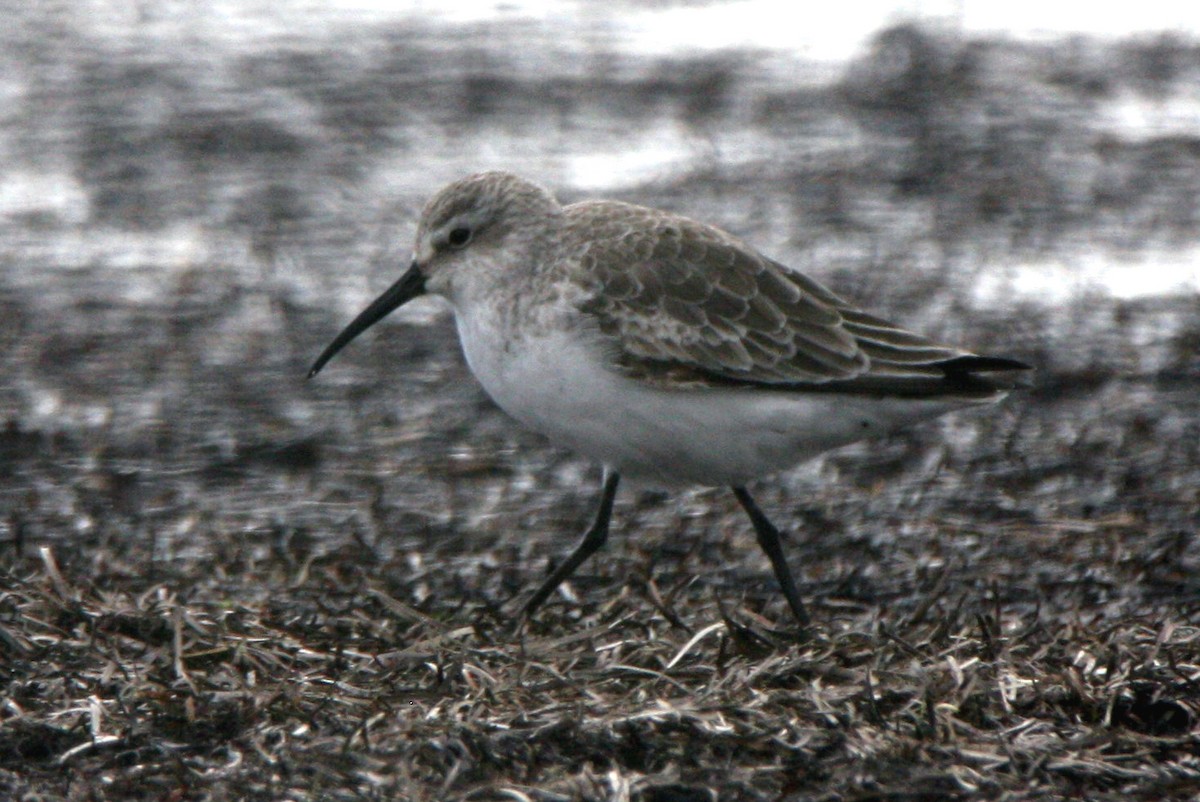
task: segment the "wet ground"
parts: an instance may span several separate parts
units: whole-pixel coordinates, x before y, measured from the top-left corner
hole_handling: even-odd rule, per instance
[[[515,48],[523,28],[419,30],[403,24],[218,48],[89,32],[82,20],[28,16],[9,35],[14,101],[2,124],[9,170],[0,249],[0,654],[0,789],[52,798],[746,799],[1035,797],[1188,798],[1200,782],[1195,710],[1200,628],[1200,305],[1185,261],[1178,289],[1119,298],[1099,287],[1021,288],[1036,266],[1101,259],[1164,287],[1155,259],[1197,247],[1200,138],[1176,130],[1135,137],[1109,124],[1117,101],[1170,105],[1200,73],[1200,47],[1172,39],[1061,47],[958,40],[915,28],[895,28],[839,71],[782,74],[770,53],[646,57],[596,50],[558,68],[552,41]],[[499,165],[537,176],[568,201],[601,193],[714,221],[870,308],[925,332],[1026,360],[1038,367],[1036,386],[992,410],[962,413],[879,442],[849,447],[756,486],[759,501],[793,537],[787,547],[819,626],[797,641],[767,565],[733,500],[722,490],[622,493],[611,542],[523,634],[511,631],[511,611],[589,520],[600,472],[520,429],[489,403],[463,364],[445,311],[420,301],[354,344],[314,382],[303,375],[327,340],[400,271],[421,201],[447,178]],[[669,152],[655,168],[637,168],[659,146]]]

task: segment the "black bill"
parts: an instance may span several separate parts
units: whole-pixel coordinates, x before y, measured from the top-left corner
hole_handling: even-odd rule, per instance
[[[308,374],[308,378],[314,377],[336,353],[365,330],[384,317],[410,300],[424,293],[425,285],[425,278],[414,261],[410,268],[387,290],[354,319],[324,350],[313,364]]]

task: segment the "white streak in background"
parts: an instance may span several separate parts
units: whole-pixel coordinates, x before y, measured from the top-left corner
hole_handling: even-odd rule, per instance
[[[1150,98],[1125,91],[1103,104],[1097,111],[1101,116],[1096,123],[1097,132],[1109,132],[1128,140],[1134,141],[1172,136],[1195,136],[1200,130],[1200,87],[1179,80],[1173,87],[1173,93],[1163,98]]]
[[[773,0],[738,0],[642,10],[622,5],[612,12],[612,21],[625,32],[616,48],[645,53],[665,53],[688,49],[715,50],[742,47],[787,51],[813,61],[843,61],[859,54],[872,36],[888,26],[915,20],[943,24],[966,34],[993,33],[1035,39],[1075,33],[1116,38],[1151,32],[1172,31],[1200,35],[1200,15],[1194,2],[1175,0],[1144,0],[1134,3],[1103,3],[1087,4],[1034,0],[850,0],[834,5],[789,4]]]
[[[1195,3],[1184,0],[1139,0],[1135,2],[1103,3],[1063,2],[1059,0],[1008,0],[1002,3],[991,0],[961,0],[963,29],[970,32],[1003,32],[1018,38],[1058,37],[1067,32],[1106,37],[1125,37],[1145,32],[1173,31],[1200,34],[1200,14]],[[952,6],[960,3],[944,2],[936,5]]]
[[[52,216],[69,225],[81,225],[86,222],[89,212],[89,203],[85,187],[66,169],[60,172],[42,172],[17,167],[8,169],[0,177],[0,219],[25,215]]]
[[[591,0],[328,0],[215,0],[209,3],[131,2],[127,0],[78,0],[93,26],[127,34],[131,29],[162,34],[173,26],[190,37],[249,39],[326,34],[331,26],[403,21],[467,24],[520,20],[544,24],[547,35],[568,49],[578,46],[598,30],[610,29],[617,34],[608,44],[619,52],[662,54],[690,50],[749,48],[787,52],[814,61],[842,61],[856,54],[873,34],[890,25],[912,20],[941,23],[965,33],[999,33],[1029,39],[1075,33],[1114,38],[1169,30],[1200,36],[1200,14],[1189,0],[1140,0],[1134,3],[1084,3],[1047,0],[853,0],[813,6],[770,0],[741,0],[660,6],[625,2],[610,5]]]
[[[1200,293],[1200,245],[1184,249],[1168,250],[1160,248],[1146,251],[1126,260],[1115,259],[1110,251],[1084,251],[1069,258],[1055,257],[998,267],[993,271],[981,272],[972,287],[974,303],[980,308],[1005,304],[1015,301],[1033,301],[1052,306],[1066,302],[1087,292],[1101,292],[1125,300],[1149,297]]]
[[[678,174],[688,169],[693,162],[689,149],[690,143],[677,126],[654,125],[639,136],[623,143],[619,150],[594,150],[568,158],[566,164],[567,181],[574,188],[587,191],[599,191],[635,185]]]
[[[807,10],[803,4],[782,3],[777,0],[737,0],[733,2],[659,9],[629,10],[614,15],[613,22],[621,27],[623,34],[618,43],[620,49],[642,53],[667,53],[675,51],[745,48],[790,51],[805,58],[819,61],[842,60],[861,50],[870,36],[890,21],[899,21],[909,3],[870,1],[865,14],[831,14],[826,10]]]

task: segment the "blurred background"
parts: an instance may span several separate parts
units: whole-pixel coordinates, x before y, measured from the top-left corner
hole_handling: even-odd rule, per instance
[[[88,1],[4,2],[0,82],[0,537],[17,555],[34,543],[55,545],[63,564],[104,581],[172,576],[210,581],[269,562],[323,566],[349,588],[364,565],[395,578],[394,595],[424,605],[433,597],[502,601],[530,582],[588,519],[598,468],[552,449],[496,412],[465,370],[445,311],[432,301],[416,302],[351,346],[314,382],[303,378],[320,347],[403,269],[420,205],[443,183],[477,169],[506,168],[550,185],[564,202],[602,195],[662,207],[720,225],[873,310],[933,335],[1033,362],[1039,385],[993,413],[960,415],[874,445],[850,448],[763,484],[763,504],[839,547],[808,562],[808,580],[824,582],[897,569],[882,557],[917,548],[894,536],[914,516],[1007,522],[1003,541],[976,532],[949,545],[968,563],[982,543],[1022,574],[1031,546],[1010,536],[1016,520],[1049,552],[1101,521],[1138,534],[1138,551],[1166,557],[1156,593],[1178,592],[1194,530],[1200,483],[1200,303],[1200,41],[1184,4],[1141,2],[1118,18],[1079,4],[905,3],[865,3],[806,13],[772,2],[461,3]],[[633,494],[618,507],[622,529],[654,533],[618,549],[680,549],[670,567],[739,589],[771,583],[735,509],[706,490],[673,495]]]

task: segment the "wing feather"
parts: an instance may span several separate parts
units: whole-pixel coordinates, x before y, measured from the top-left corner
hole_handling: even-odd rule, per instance
[[[592,316],[613,343],[616,366],[643,379],[706,384],[748,383],[771,386],[804,385],[852,390],[857,386],[903,392],[906,378],[925,389],[954,374],[944,366],[966,358],[979,359],[968,351],[940,344],[856,308],[816,282],[764,256],[731,235],[692,220],[627,204],[602,201],[572,205],[565,209],[576,247],[573,262],[587,294],[580,308]],[[1014,361],[1006,370],[1023,368]]]

